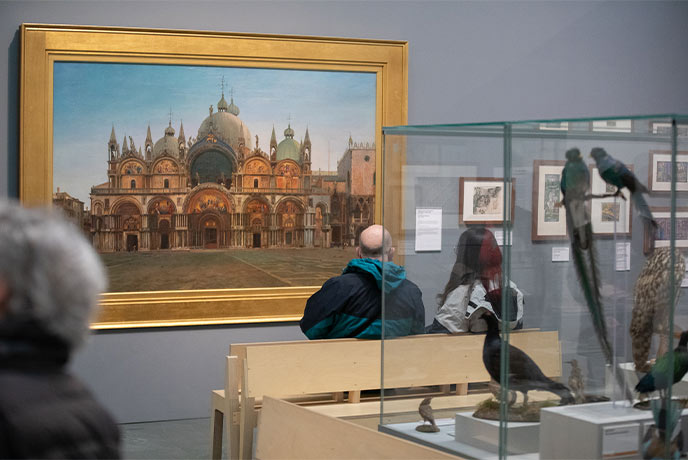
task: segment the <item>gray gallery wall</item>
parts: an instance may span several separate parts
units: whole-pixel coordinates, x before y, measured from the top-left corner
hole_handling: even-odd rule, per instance
[[[0,62],[7,63],[5,71],[0,72],[0,197],[17,195],[18,27],[24,22],[128,26],[351,37],[403,40],[409,41],[409,122],[413,124],[678,112],[688,113],[688,2],[517,2],[273,1],[157,1],[0,1]],[[120,421],[156,420],[204,416],[208,413],[209,391],[222,385],[222,358],[231,342],[302,339],[297,324],[275,325],[171,329],[98,333],[74,361],[75,372],[84,378]]]

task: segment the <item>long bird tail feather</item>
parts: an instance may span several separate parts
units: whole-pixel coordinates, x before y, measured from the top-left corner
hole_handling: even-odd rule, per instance
[[[649,206],[640,191],[637,191],[631,194],[631,198],[635,206],[638,211],[639,215],[645,222],[653,227],[653,229],[657,227],[657,222],[655,221]]]
[[[592,227],[590,223],[579,229],[579,234],[584,234],[587,242],[587,249],[582,249],[576,238],[572,238],[573,261],[593,323],[594,329],[606,361],[609,366],[613,366],[613,350],[609,341],[599,285],[600,280],[596,252],[592,242]],[[633,397],[621,373],[614,371],[618,384],[624,391],[626,398],[631,402]]]

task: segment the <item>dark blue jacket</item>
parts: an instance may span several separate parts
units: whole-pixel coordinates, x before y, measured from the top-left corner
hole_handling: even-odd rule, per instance
[[[343,275],[327,280],[320,290],[311,296],[307,302],[303,317],[300,322],[301,329],[309,339],[341,338],[348,337],[375,339],[380,339],[382,334],[382,295],[381,291],[382,279],[382,262],[371,259],[353,259],[345,269]],[[405,279],[405,269],[387,261],[384,265],[385,275],[385,338],[424,333],[425,315],[421,292],[415,284]]]

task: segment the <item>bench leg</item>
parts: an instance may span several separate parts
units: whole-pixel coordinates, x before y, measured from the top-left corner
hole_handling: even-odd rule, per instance
[[[456,395],[467,395],[468,393],[468,383],[457,383],[456,386]]]
[[[348,402],[351,403],[360,403],[361,399],[361,392],[362,391],[359,390],[355,391],[349,391],[348,394]]]
[[[211,460],[220,460],[222,457],[222,447],[223,427],[224,415],[222,411],[214,409],[211,416]]]
[[[334,394],[333,392],[334,401],[338,403],[340,403],[344,402],[344,392],[335,392]]]
[[[446,384],[444,385],[440,385],[440,392],[447,395],[450,394],[451,390],[450,388],[451,386],[450,384]]]
[[[241,378],[239,360],[237,356],[227,356],[227,372],[225,384],[225,395],[227,403],[226,410],[226,416],[227,450],[227,455],[229,459],[234,460],[240,458],[240,410],[239,389]]]

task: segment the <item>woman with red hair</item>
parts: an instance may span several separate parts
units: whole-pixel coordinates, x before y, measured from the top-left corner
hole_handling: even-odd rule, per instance
[[[461,235],[455,252],[457,257],[448,281],[442,294],[438,295],[439,308],[432,325],[427,328],[427,333],[483,332],[487,330],[487,323],[481,318],[486,311],[494,313],[498,319],[508,318],[510,329],[518,329],[522,327],[522,322],[524,299],[523,295],[513,282],[509,281],[509,294],[507,298],[507,312],[502,316],[502,255],[496,240],[491,231],[483,227],[471,227]]]

